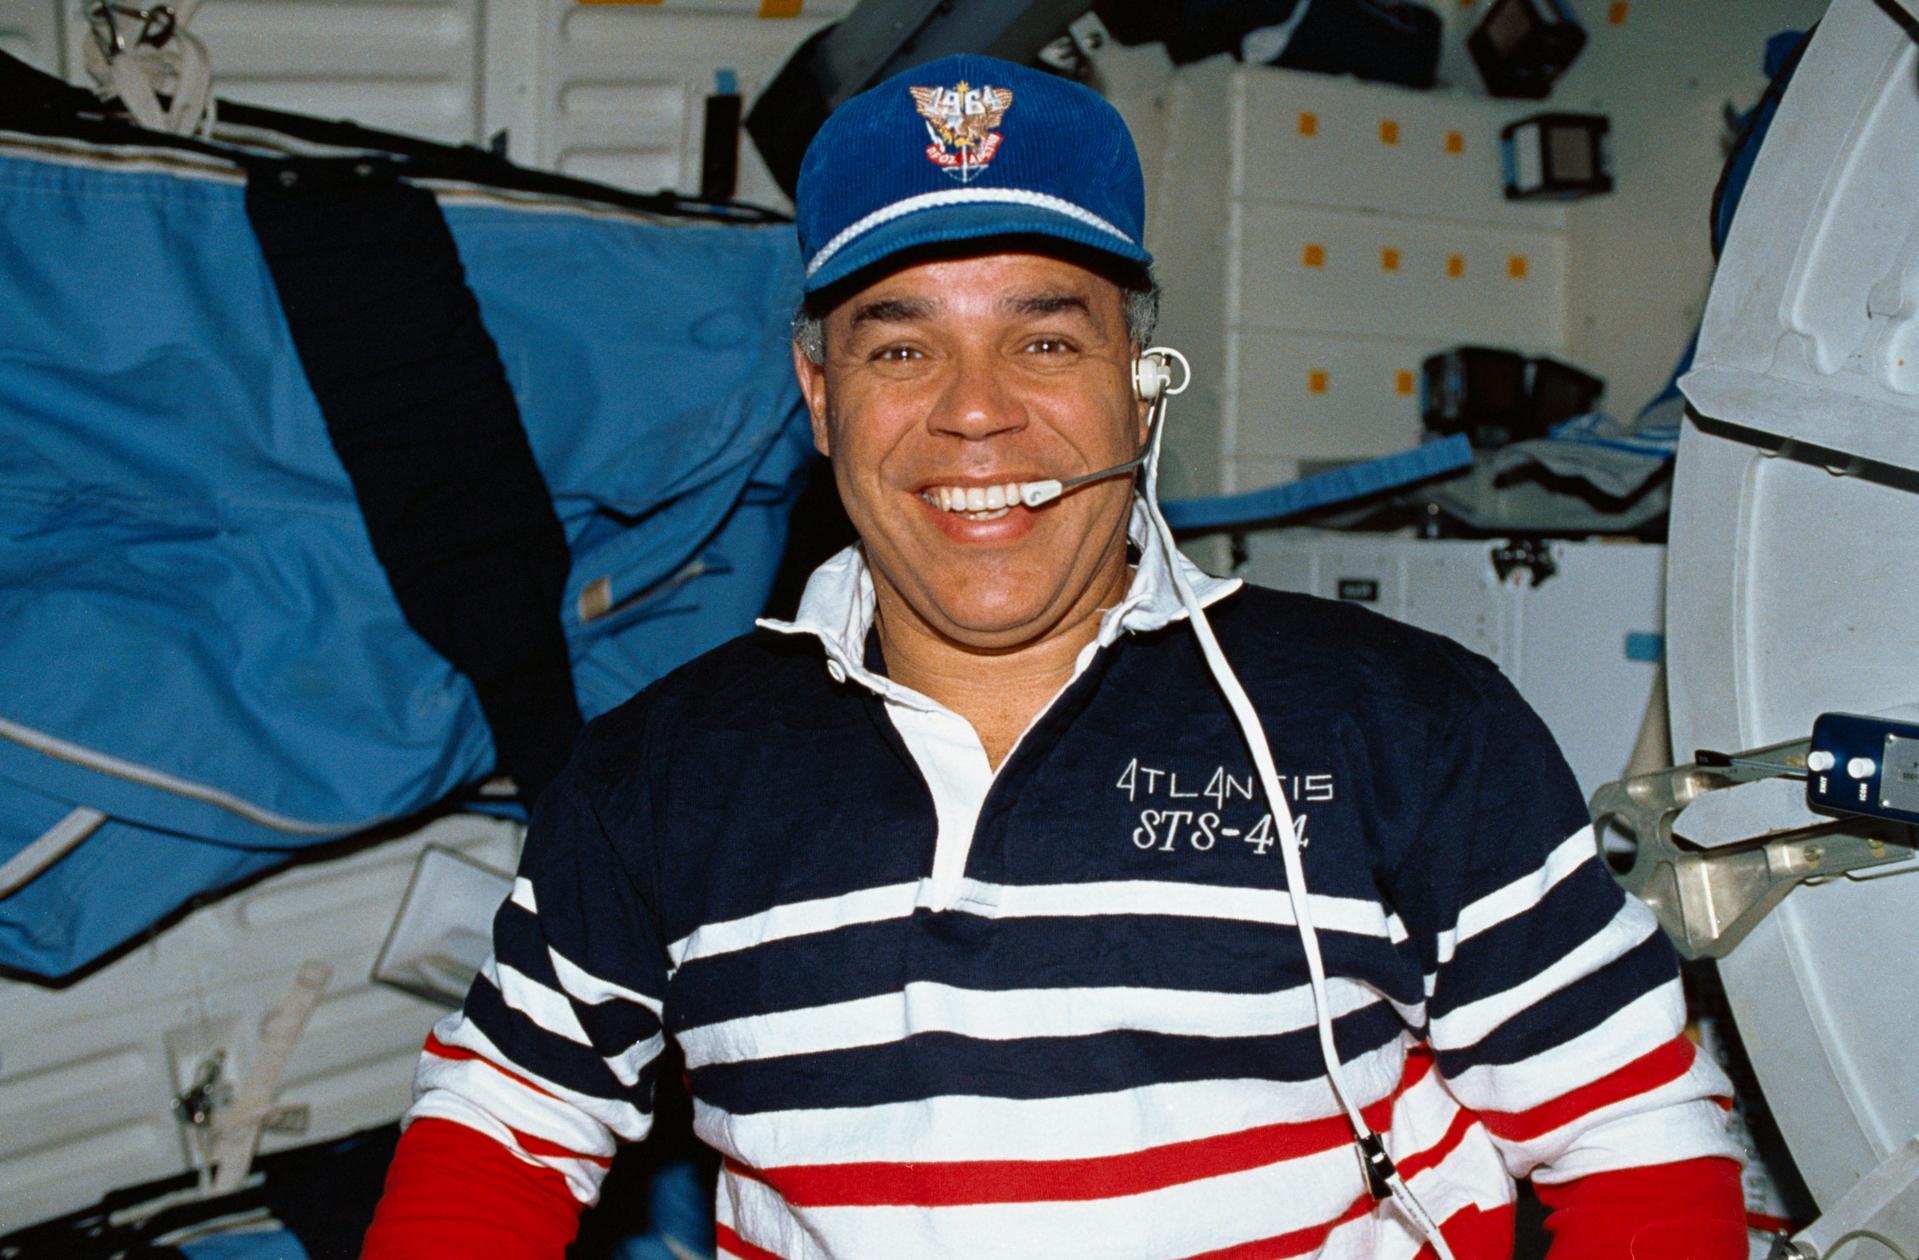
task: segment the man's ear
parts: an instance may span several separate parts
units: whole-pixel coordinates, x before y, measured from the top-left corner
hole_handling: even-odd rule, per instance
[[[798,383],[809,411],[815,447],[824,456],[831,457],[826,417],[826,386],[824,365],[813,361],[803,350],[796,338],[792,345],[793,364]]]

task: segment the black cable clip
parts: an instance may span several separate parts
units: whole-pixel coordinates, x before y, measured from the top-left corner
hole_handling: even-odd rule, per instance
[[[1391,1180],[1397,1176],[1396,1164],[1387,1153],[1381,1140],[1377,1134],[1367,1134],[1355,1138],[1368,1184],[1369,1193],[1375,1202],[1380,1202],[1392,1197]]]

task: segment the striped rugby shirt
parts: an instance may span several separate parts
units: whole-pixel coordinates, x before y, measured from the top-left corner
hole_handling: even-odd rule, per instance
[[[515,889],[495,920],[495,958],[427,1043],[412,1112],[478,1129],[591,1202],[617,1142],[642,1139],[664,1038],[683,1049],[699,1135],[725,1156],[716,1207],[721,1253],[744,1258],[1068,1255],[1414,1257],[1421,1244],[1390,1206],[1374,1206],[1321,1064],[1304,961],[1249,757],[1193,641],[1155,547],[1148,546],[1128,595],[996,773],[964,719],[883,676],[869,578],[852,548],[813,575],[795,623],[772,623],[688,665],[589,727],[565,776],[540,799]],[[1576,785],[1543,727],[1491,664],[1450,642],[1355,608],[1188,572],[1257,707],[1299,818],[1341,1055],[1358,1101],[1462,1260],[1508,1255],[1515,1175],[1549,1181],[1734,1152],[1723,1127],[1724,1078],[1687,1040],[1674,958],[1648,910],[1623,895],[1599,862]]]

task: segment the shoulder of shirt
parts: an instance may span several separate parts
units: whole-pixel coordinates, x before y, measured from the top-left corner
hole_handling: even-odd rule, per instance
[[[588,723],[580,739],[580,753],[601,777],[616,777],[635,767],[649,743],[696,729],[757,729],[771,724],[822,725],[846,718],[842,701],[851,698],[849,687],[831,680],[819,642],[812,635],[787,635],[756,628],[685,663]]]
[[[1229,660],[1242,675],[1278,674],[1294,677],[1309,671],[1324,689],[1340,692],[1362,691],[1378,699],[1418,705],[1449,714],[1489,701],[1502,702],[1515,693],[1493,662],[1445,636],[1400,622],[1357,604],[1248,584],[1208,614]]]

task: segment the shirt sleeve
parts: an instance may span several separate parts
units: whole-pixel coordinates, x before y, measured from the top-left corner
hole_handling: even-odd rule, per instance
[[[416,1075],[416,1100],[406,1122],[430,1118],[459,1124],[490,1139],[523,1163],[557,1172],[579,1205],[593,1204],[619,1141],[640,1141],[650,1129],[654,1085],[664,1041],[661,1016],[667,971],[648,880],[634,878],[604,820],[615,816],[629,825],[642,813],[629,798],[643,788],[622,781],[617,802],[593,770],[593,728],[589,728],[566,771],[539,797],[518,874],[493,924],[493,950],[459,1011],[441,1020],[428,1038]]]
[[[1604,1172],[1711,1157],[1738,1159],[1724,1122],[1729,1083],[1684,1034],[1686,1014],[1674,953],[1648,907],[1624,893],[1601,860],[1576,782],[1544,726],[1491,664],[1471,658],[1472,699],[1446,720],[1426,751],[1422,811],[1388,883],[1426,971],[1425,1034],[1452,1094],[1481,1117],[1513,1176],[1549,1185]]]
[[[410,1124],[402,1136],[387,1174],[383,1195],[362,1245],[361,1260],[468,1260],[479,1255],[500,1260],[560,1260],[578,1232],[580,1206],[559,1173],[518,1160],[506,1147],[463,1125],[429,1117]]]
[[[1706,1158],[1673,1163],[1595,1173],[1566,1182],[1536,1186],[1541,1200],[1550,1210],[1545,1229],[1554,1239],[1548,1260],[1746,1260],[1750,1253],[1739,1164],[1728,1159]]]

